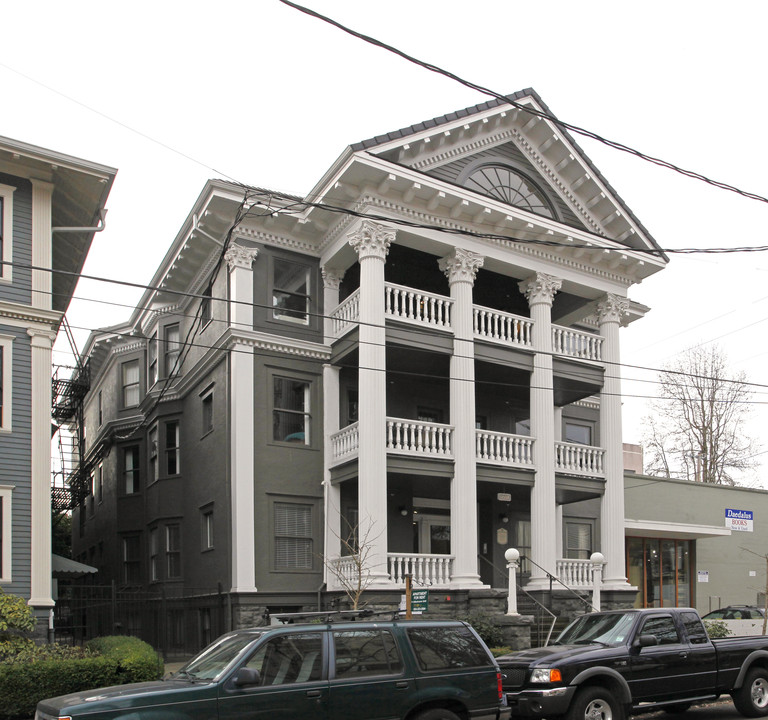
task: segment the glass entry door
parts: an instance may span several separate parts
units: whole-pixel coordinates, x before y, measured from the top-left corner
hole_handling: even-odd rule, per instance
[[[635,603],[635,607],[690,607],[693,601],[691,590],[691,563],[692,541],[654,538],[628,538],[626,546],[628,579],[630,584],[638,587],[638,593]]]
[[[417,547],[416,552],[423,554],[434,554],[447,555],[451,554],[450,541],[451,533],[450,516],[444,515],[418,514],[417,526],[418,530],[416,540]]]

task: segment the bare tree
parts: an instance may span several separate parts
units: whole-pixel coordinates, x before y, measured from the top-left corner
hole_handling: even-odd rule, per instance
[[[750,411],[749,401],[752,396],[743,373],[728,374],[726,355],[719,347],[695,347],[688,350],[659,374],[659,398],[651,402],[651,415],[645,418],[643,442],[646,455],[645,471],[652,474],[717,484],[735,484],[734,475],[754,468],[755,442],[744,432]]]
[[[373,524],[368,524],[364,527],[359,523],[352,525],[347,519],[342,516],[342,522],[346,524],[348,531],[344,534],[336,534],[341,543],[341,556],[337,558],[323,556],[323,561],[328,570],[335,578],[349,599],[353,610],[362,609],[366,603],[362,603],[362,596],[371,582],[369,560],[376,537],[371,535]]]

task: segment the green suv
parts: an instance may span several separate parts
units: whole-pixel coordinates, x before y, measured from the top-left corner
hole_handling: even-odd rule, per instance
[[[64,718],[98,720],[204,720],[273,720],[307,718],[319,720],[510,720],[497,664],[474,630],[466,623],[451,621],[403,621],[387,622],[354,622],[269,626],[231,632],[219,638],[177,672],[161,681],[118,686],[78,693],[39,702],[35,720],[54,720]]]

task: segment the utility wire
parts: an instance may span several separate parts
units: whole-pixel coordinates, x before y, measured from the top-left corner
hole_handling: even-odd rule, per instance
[[[640,159],[727,191],[733,192],[744,197],[762,202],[768,203],[768,197],[742,190],[735,186],[712,179],[700,173],[686,169],[657,157],[649,155],[622,143],[608,139],[594,132],[561,120],[550,114],[517,102],[502,94],[473,82],[466,80],[451,72],[431,63],[421,60],[377,39],[354,30],[318,12],[288,0],[278,0],[286,5],[329,24],[357,38],[395,54],[412,63],[437,74],[447,77],[468,88],[489,96],[523,111],[549,121],[561,128],[582,136],[592,139],[614,149],[630,154]]]
[[[273,310],[273,306],[265,303],[247,303],[229,298],[212,298],[204,294],[175,290],[128,281],[123,281],[91,275],[81,275],[81,277],[96,281],[165,293],[192,300],[209,300],[213,303],[232,305],[241,304],[260,309]],[[702,379],[713,379],[705,376],[670,370],[663,368],[622,363],[614,363],[603,360],[603,364],[646,371],[664,373]],[[56,270],[26,264],[12,263],[16,267],[78,276],[77,272]],[[756,383],[745,381],[716,378],[727,383],[735,383],[758,388],[768,388],[768,384]],[[119,335],[129,335],[109,327],[96,330],[79,326],[70,326],[76,329],[94,332],[113,333]],[[221,251],[219,265],[234,230],[238,226],[235,222],[228,232],[228,239]],[[414,326],[411,331],[427,336],[431,335],[430,329]],[[321,313],[307,312],[307,316],[323,320],[333,317]],[[193,317],[197,320],[199,312],[192,316],[182,313],[175,313],[184,317]],[[643,380],[639,378],[621,378],[625,380],[635,382]],[[359,326],[363,325],[363,321],[357,320],[353,322]],[[553,357],[562,357],[554,352],[549,354]],[[422,348],[427,352],[438,352],[427,348]],[[145,312],[149,307],[137,308]],[[134,333],[130,333],[130,337],[136,337]],[[101,302],[97,300],[88,300],[92,302]],[[191,327],[195,327],[195,321]]]

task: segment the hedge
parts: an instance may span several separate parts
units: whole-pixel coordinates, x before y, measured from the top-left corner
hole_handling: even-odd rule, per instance
[[[83,651],[52,646],[42,646],[32,651],[25,651],[13,658],[0,662],[0,718],[30,717],[34,714],[37,703],[43,699],[100,687],[155,680],[161,677],[163,670],[163,661],[150,646],[137,638],[122,636],[110,636],[91,640]]]

